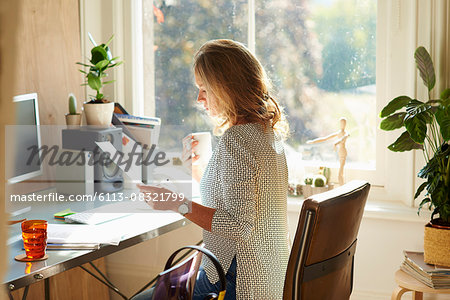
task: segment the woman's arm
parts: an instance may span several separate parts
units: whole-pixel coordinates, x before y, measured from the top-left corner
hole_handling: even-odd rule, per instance
[[[257,164],[253,156],[246,148],[246,140],[236,134],[233,138],[228,138],[224,139],[224,147],[221,151],[222,158],[219,164],[214,167],[219,174],[220,181],[207,182],[208,185],[212,185],[220,191],[219,197],[222,204],[221,208],[215,209],[184,199],[180,199],[180,201],[155,201],[151,199],[147,199],[148,204],[155,210],[171,210],[178,213],[178,207],[184,202],[188,201],[192,209],[184,215],[188,219],[204,229],[218,235],[235,240],[244,240],[248,238],[253,230],[256,214],[256,174]],[[162,187],[137,185],[141,191],[151,197],[157,194],[161,194],[172,193],[167,189]]]
[[[205,169],[204,166],[200,165],[192,165],[192,178],[198,183],[200,183],[202,177]],[[197,156],[194,158],[198,159]]]
[[[188,202],[191,210],[183,216],[185,217],[204,229],[210,231],[213,217],[216,209],[211,208],[204,206],[200,204],[184,198],[180,200],[158,201],[164,197],[156,195],[163,195],[172,194],[173,192],[163,187],[140,185],[136,185],[140,190],[140,192],[144,193],[146,197],[146,201],[151,208],[155,210],[169,210],[178,213],[178,207],[182,204]]]
[[[194,140],[192,135],[189,135],[182,139],[183,148],[182,153],[182,158],[183,164],[190,172],[194,180],[199,183],[203,175],[205,166],[193,164],[199,160],[200,156],[195,154],[196,148],[199,143],[197,140]]]
[[[258,190],[256,185],[259,166],[254,154],[248,146],[249,142],[249,136],[244,136],[240,132],[233,131],[232,134],[224,135],[216,151],[221,158],[216,165],[210,166],[217,174],[216,180],[208,181],[207,177],[204,182],[216,191],[217,208],[212,217],[211,232],[222,237],[238,241],[243,241],[248,240],[254,230],[257,211]]]
[[[211,231],[211,226],[213,217],[216,210],[217,209],[207,207],[195,202],[191,202],[192,206],[191,211],[183,216],[185,217],[191,221],[204,229],[208,231]]]

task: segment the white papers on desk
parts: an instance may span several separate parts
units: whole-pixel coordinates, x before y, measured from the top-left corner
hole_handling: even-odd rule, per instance
[[[47,243],[56,244],[107,244],[118,245],[122,236],[122,231],[107,226],[97,225],[86,225],[64,224],[48,224],[47,233]]]

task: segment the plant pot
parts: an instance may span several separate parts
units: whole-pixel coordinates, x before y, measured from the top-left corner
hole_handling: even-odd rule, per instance
[[[66,120],[66,124],[67,124],[69,128],[72,127],[80,126],[81,124],[81,114],[66,114],[65,116]]]
[[[86,119],[86,125],[93,125],[108,126],[111,124],[114,108],[114,102],[110,102],[108,103],[84,103],[83,108]]]
[[[450,267],[450,226],[444,226],[440,225],[436,226],[430,222],[425,226],[424,239],[424,262],[431,264],[435,264],[447,267]]]
[[[311,185],[303,185],[302,188],[303,195],[305,199],[313,195],[325,192],[330,190],[333,189],[334,185],[333,184],[329,184],[322,187],[318,187]]]

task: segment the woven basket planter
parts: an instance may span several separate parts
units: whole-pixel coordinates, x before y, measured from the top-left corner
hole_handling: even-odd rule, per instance
[[[303,185],[302,188],[302,192],[305,199],[312,195],[313,195],[325,192],[330,190],[334,188],[334,184],[330,184],[323,187],[317,187],[310,185]]]
[[[429,264],[435,264],[443,266],[450,267],[450,228],[436,228],[429,224],[425,225],[424,240],[424,261]]]

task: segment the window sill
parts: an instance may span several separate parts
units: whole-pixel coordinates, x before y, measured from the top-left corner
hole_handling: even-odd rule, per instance
[[[430,220],[431,212],[426,208],[421,210],[420,216],[417,215],[417,207],[409,207],[404,204],[400,202],[376,201],[368,201],[366,204],[363,218],[374,219],[393,220],[398,221],[411,222],[415,222],[425,224]],[[304,198],[302,197],[288,197],[288,201],[287,206],[288,213],[293,213],[300,212]]]

